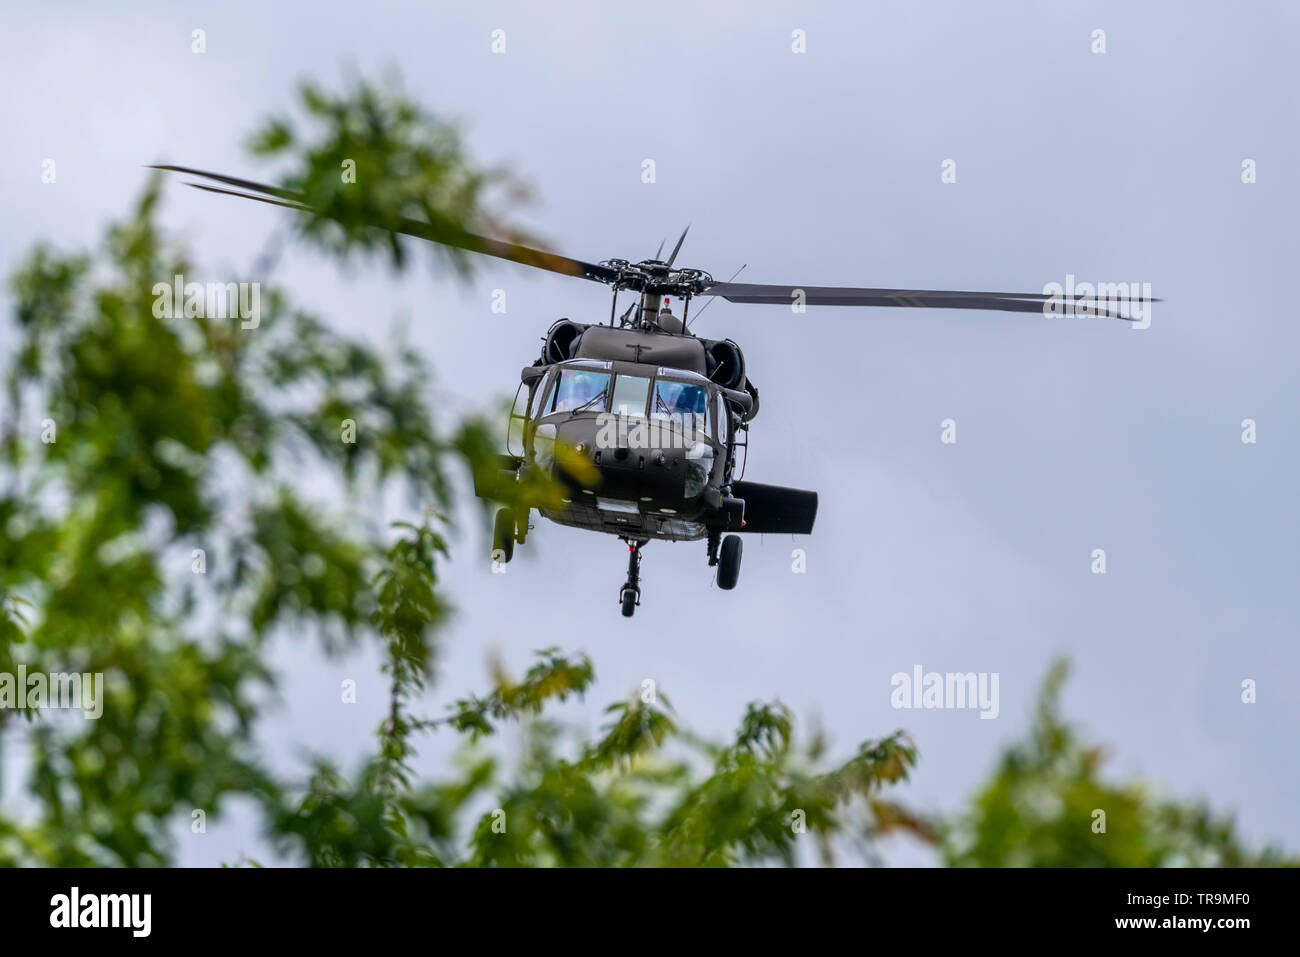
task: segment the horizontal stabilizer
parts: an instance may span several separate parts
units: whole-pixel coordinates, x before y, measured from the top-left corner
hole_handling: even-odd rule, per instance
[[[810,534],[813,528],[818,504],[818,494],[812,491],[741,481],[732,483],[732,496],[745,500],[743,532],[753,533]]]
[[[495,474],[489,466],[486,475],[479,471],[475,472],[473,476],[476,495],[481,498],[494,499],[492,492],[494,484],[493,480],[513,482],[517,471],[522,461],[520,457],[501,453],[497,458]]]

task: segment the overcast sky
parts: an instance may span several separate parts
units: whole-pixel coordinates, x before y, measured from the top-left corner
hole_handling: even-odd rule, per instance
[[[1158,297],[1151,326],[967,312],[712,305],[696,330],[739,340],[762,396],[746,478],[819,490],[820,512],[811,538],[748,538],[739,588],[717,590],[701,543],[648,546],[643,563],[643,604],[632,621],[618,615],[626,552],[614,539],[542,524],[503,575],[491,575],[480,530],[467,526],[443,575],[459,606],[431,706],[485,685],[486,656],[496,651],[518,672],[548,644],[591,654],[600,683],[574,718],[596,726],[602,706],[653,677],[691,727],[718,735],[734,729],[748,699],[777,697],[831,733],[837,757],[900,726],[914,732],[922,760],[905,796],[925,809],[953,809],[990,770],[1000,747],[1020,734],[1049,660],[1064,653],[1074,662],[1065,710],[1110,750],[1112,770],[1235,813],[1247,838],[1300,848],[1297,680],[1297,351],[1300,326],[1291,294],[1296,257],[1300,8],[1288,3],[660,3],[649,4],[503,3],[128,3],[6,7],[0,18],[3,70],[0,265],[8,275],[34,240],[90,247],[145,183],[144,162],[168,161],[248,175],[266,173],[241,147],[257,120],[290,107],[297,80],[400,71],[409,94],[463,126],[476,157],[509,166],[536,190],[522,220],[570,256],[640,259],[693,223],[679,262],[753,282],[1035,291],[1052,281],[1149,282]],[[343,271],[307,250],[293,250],[273,278],[340,329],[379,340],[401,318],[436,369],[438,409],[446,416],[509,396],[555,317],[600,322],[610,306],[602,287],[489,262],[468,286],[421,267],[399,280],[378,269]],[[353,763],[371,744],[385,693],[374,656],[324,662],[308,640],[285,640],[277,654],[286,679],[264,739],[288,772],[307,748]],[[171,184],[164,216],[215,280],[246,271],[285,213],[187,190]],[[890,675],[914,668],[1000,674],[1000,715],[892,709]],[[180,839],[182,862],[212,864],[244,852],[271,860],[255,818],[243,813]],[[358,679],[361,702],[339,704],[342,678]],[[919,848],[891,845],[891,861],[926,862]],[[423,746],[423,767],[437,768],[444,742]],[[940,422],[957,421],[957,444],[940,442]],[[1258,680],[1258,703],[1241,703],[1246,678]],[[57,160],[57,183],[40,183],[46,158]],[[489,309],[496,288],[507,290],[507,314]],[[792,572],[792,549],[806,549],[806,574]],[[1257,421],[1257,443],[1241,442],[1245,418]],[[191,53],[192,30],[205,30],[206,53]],[[955,160],[957,182],[940,181],[944,160]],[[1254,159],[1258,182],[1242,183],[1244,160]],[[792,31],[805,30],[806,53],[792,52]],[[656,183],[642,183],[643,160],[655,161]]]

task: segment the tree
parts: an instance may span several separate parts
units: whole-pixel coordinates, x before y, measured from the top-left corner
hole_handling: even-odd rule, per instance
[[[1069,671],[1065,661],[1057,661],[1047,674],[1027,738],[1005,750],[990,780],[979,789],[966,811],[942,825],[941,853],[948,866],[1005,867],[1009,866],[1062,867],[1274,866],[1295,863],[1274,847],[1256,853],[1243,846],[1230,819],[1218,816],[1202,803],[1162,799],[1136,782],[1114,783],[1103,778],[1104,749],[1081,742],[1078,732],[1060,717],[1060,692]]]

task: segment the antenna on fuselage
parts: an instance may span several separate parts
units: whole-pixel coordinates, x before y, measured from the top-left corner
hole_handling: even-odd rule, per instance
[[[714,298],[710,298],[700,310],[696,317],[696,321],[700,317],[715,300]],[[747,267],[747,264],[743,264],[733,275],[727,282],[730,283]],[[686,328],[689,332],[689,327],[687,324]]]

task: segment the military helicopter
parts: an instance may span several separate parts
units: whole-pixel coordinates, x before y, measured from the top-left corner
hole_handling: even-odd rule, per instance
[[[636,262],[616,258],[593,263],[404,217],[375,224],[398,233],[609,286],[613,293],[608,322],[555,321],[546,333],[539,359],[523,368],[510,419],[508,447],[517,425],[520,447],[501,456],[500,470],[513,481],[536,469],[559,480],[566,492],[561,500],[498,510],[494,523],[493,559],[510,562],[516,544],[525,544],[532,510],[556,523],[614,535],[629,546],[627,577],[618,594],[623,616],[631,617],[639,603],[641,550],[650,540],[706,542],[707,559],[721,590],[733,590],[739,579],[744,534],[811,534],[819,505],[817,492],[744,480],[749,428],[759,409],[759,392],[747,374],[742,350],[735,341],[700,338],[688,326],[692,299],[717,296],[731,302],[793,306],[859,306],[988,310],[1044,314],[1048,294],[917,290],[718,282],[705,270],[675,266],[689,226],[665,261],[656,257]],[[225,186],[189,183],[198,188],[320,215],[295,191],[185,167],[163,165],[154,168],[198,176]],[[1093,317],[1132,319],[1079,298],[1068,298],[1067,306],[1085,305]],[[619,293],[635,293],[627,310],[618,314]],[[670,310],[673,296],[683,301],[680,318]],[[584,466],[573,469],[571,452]]]

